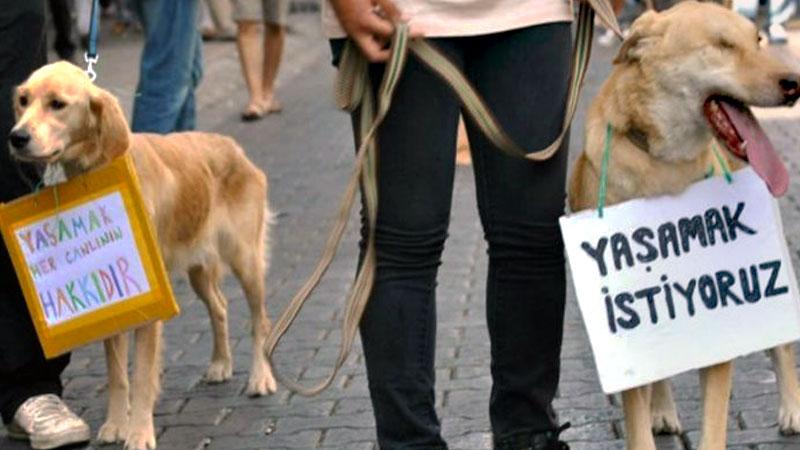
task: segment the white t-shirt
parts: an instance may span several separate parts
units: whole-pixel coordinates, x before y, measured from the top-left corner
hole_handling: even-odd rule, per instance
[[[426,37],[445,37],[478,35],[500,32],[529,26],[555,22],[571,21],[573,17],[571,0],[394,0],[395,4],[407,15],[411,17],[410,25],[423,32]],[[328,0],[323,0],[323,26],[326,34],[329,38],[346,37]]]

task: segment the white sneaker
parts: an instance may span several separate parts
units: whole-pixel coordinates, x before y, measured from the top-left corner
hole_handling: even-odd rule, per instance
[[[775,23],[769,26],[768,31],[769,42],[773,44],[785,44],[788,40],[788,34],[786,30],[781,23]]]
[[[617,37],[613,30],[609,29],[606,29],[603,35],[598,38],[598,42],[601,46],[608,47],[612,45],[615,41]]]
[[[12,422],[6,426],[9,437],[21,440],[29,440],[33,449],[42,450],[52,449],[63,446],[90,441],[90,430],[88,424],[71,411],[57,395],[47,394],[29,398],[18,409]]]

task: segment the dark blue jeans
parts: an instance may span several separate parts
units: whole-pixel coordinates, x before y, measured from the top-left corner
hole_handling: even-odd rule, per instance
[[[132,127],[133,132],[167,133],[177,131],[194,130],[196,121],[195,91],[202,77],[202,42],[198,26],[199,0],[134,0],[133,4],[145,29],[145,44],[142,54],[139,80],[134,101]]]
[[[399,83],[391,109],[379,133],[379,206],[376,235],[378,262],[377,281],[360,327],[380,449],[446,449],[434,407],[434,361],[436,326],[436,278],[449,223],[454,175],[456,134],[460,105],[446,86],[422,64],[411,57]],[[535,163],[502,155],[467,119],[477,190],[478,207],[488,247],[489,265],[486,297],[487,320],[491,339],[491,369],[493,381],[490,403],[491,424],[497,448],[519,448],[530,445],[531,436],[558,428],[551,403],[557,390],[565,297],[565,263],[558,219],[565,209],[566,147],[548,161]],[[433,40],[471,80],[509,135],[526,148],[541,148],[556,137],[563,119],[570,66],[571,33],[569,23],[556,23],[482,36]],[[370,67],[374,86],[381,80],[383,66]],[[341,42],[333,42],[335,60]]]

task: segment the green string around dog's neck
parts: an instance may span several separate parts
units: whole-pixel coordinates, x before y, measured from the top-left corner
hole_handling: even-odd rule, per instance
[[[608,169],[611,147],[611,141],[613,137],[613,129],[610,123],[607,124],[601,166],[598,194],[598,214],[601,219],[604,215],[604,208],[606,204],[608,173]],[[713,153],[723,173],[725,180],[730,184],[733,180],[732,173],[728,163],[722,155],[716,142],[714,139],[711,145]],[[706,174],[706,178],[713,176],[716,172],[713,162]]]
[[[603,218],[607,192],[608,167],[609,163],[611,146],[611,142],[613,135],[613,129],[610,123],[607,123],[603,153],[601,163],[601,168],[598,193],[598,214],[600,218]]]
[[[733,182],[732,174],[727,162],[720,152],[719,148],[717,144],[716,140],[712,140],[712,150],[719,165],[723,173],[724,178],[729,184]],[[715,172],[714,166],[712,162],[709,172],[708,176],[712,176]]]

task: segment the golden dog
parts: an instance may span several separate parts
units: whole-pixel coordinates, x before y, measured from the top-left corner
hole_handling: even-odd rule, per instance
[[[800,95],[800,77],[760,46],[757,28],[746,19],[719,5],[688,1],[661,13],[647,12],[635,22],[616,59],[613,72],[590,107],[586,128],[586,146],[575,165],[569,187],[570,206],[573,211],[596,207],[598,183],[607,125],[613,128],[606,201],[611,204],[635,198],[678,193],[693,183],[704,178],[709,167],[718,165],[711,150],[712,141],[717,137],[732,156],[731,161],[747,160],[777,196],[789,186],[785,168],[747,106],[771,107],[794,104]],[[656,450],[652,432],[680,432],[680,425],[668,380],[623,392],[627,448],[631,450]],[[732,378],[732,362],[700,370],[703,399],[703,433],[700,448],[704,450],[724,450],[726,443],[726,427]],[[800,393],[792,348],[788,345],[771,350],[780,389],[780,429],[786,433],[800,433]]]
[[[20,160],[43,164],[61,164],[68,178],[101,166],[130,150],[133,157],[147,209],[151,214],[164,260],[169,271],[187,271],[194,290],[207,306],[214,335],[213,354],[205,378],[211,382],[221,382],[232,377],[232,361],[228,338],[227,301],[220,288],[225,265],[231,268],[244,290],[252,316],[253,358],[247,392],[253,396],[276,391],[276,384],[262,349],[270,328],[265,305],[265,275],[267,268],[269,211],[267,201],[267,177],[245,155],[244,151],[230,138],[215,134],[192,132],[165,135],[131,134],[117,100],[108,92],[93,85],[83,71],[68,63],[60,62],[38,69],[16,90],[15,107],[17,122],[9,137],[12,154]],[[128,348],[126,335],[115,336],[105,342],[109,379],[108,417],[97,436],[101,442],[125,441],[126,449],[152,449],[156,446],[153,422],[153,410],[160,386],[161,323],[154,323],[135,330],[136,349],[132,388],[129,393],[127,368]]]

